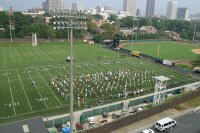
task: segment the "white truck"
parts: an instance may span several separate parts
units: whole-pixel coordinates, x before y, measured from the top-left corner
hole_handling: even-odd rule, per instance
[[[168,60],[164,59],[166,60],[163,60],[163,64],[166,65],[171,66],[175,66],[175,63],[172,61]]]

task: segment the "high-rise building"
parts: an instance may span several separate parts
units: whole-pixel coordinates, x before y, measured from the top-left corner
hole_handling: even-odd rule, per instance
[[[177,9],[177,1],[171,0],[173,1],[169,1],[167,7],[166,17],[170,19],[176,19]]]
[[[111,10],[111,6],[104,6],[104,10]]]
[[[0,5],[0,12],[4,10],[3,9]]]
[[[145,16],[146,18],[150,18],[154,17],[155,5],[155,0],[147,0],[146,7],[146,12]]]
[[[137,9],[136,15],[137,17],[141,17],[141,10],[139,9]]]
[[[124,0],[123,7],[123,11],[130,13],[129,14],[129,16],[136,16],[137,0]]]
[[[188,8],[184,7],[180,8],[178,8],[177,13],[177,19],[182,19],[187,20],[189,16],[189,12]]]
[[[61,0],[46,0],[46,1],[42,3],[43,7],[43,9],[46,13],[50,13],[55,9],[61,9]]]
[[[83,7],[83,3],[78,2],[76,3],[72,3],[72,10],[83,11],[84,10]]]

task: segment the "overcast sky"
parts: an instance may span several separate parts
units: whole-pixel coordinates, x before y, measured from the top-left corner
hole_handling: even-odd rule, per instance
[[[113,10],[122,10],[123,2],[123,0],[61,0],[64,2],[63,6],[69,8],[71,8],[72,3],[75,2],[82,2],[84,6],[84,9],[92,8],[97,6],[98,5],[104,6],[109,5],[111,5]],[[35,7],[41,7],[41,3],[46,0],[0,0],[0,6],[2,6],[4,10],[6,10],[10,7],[8,6],[12,6],[15,11],[18,10],[26,10]],[[189,13],[192,14],[200,13],[200,0],[178,0],[178,7],[188,7],[189,9]],[[156,14],[166,14],[167,2],[171,0],[156,0],[156,5],[155,10]],[[141,9],[143,15],[144,15],[146,6],[146,0],[138,0],[137,8]]]

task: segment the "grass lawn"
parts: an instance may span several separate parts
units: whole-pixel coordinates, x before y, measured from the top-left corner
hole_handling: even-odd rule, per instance
[[[10,44],[1,42],[0,45],[0,105],[0,123],[31,117],[39,115],[48,116],[66,113],[69,111],[69,99],[66,100],[62,97],[60,92],[51,83],[52,78],[59,76],[60,78],[69,77],[70,71],[70,67],[69,62],[66,62],[66,57],[70,55],[70,49],[69,44],[61,42],[57,43],[53,42],[45,43],[39,43],[39,46],[33,47],[28,43],[18,43]],[[74,87],[74,104],[75,110],[79,110],[85,108],[85,105],[96,106],[98,101],[101,100],[107,101],[111,96],[113,101],[118,101],[124,98],[117,95],[124,93],[124,89],[125,87],[127,92],[132,92],[143,88],[145,94],[153,92],[154,88],[154,81],[152,77],[160,75],[166,76],[170,78],[169,85],[176,86],[199,81],[199,79],[186,75],[181,74],[166,68],[138,59],[125,56],[121,56],[121,54],[98,46],[76,42],[74,45],[74,78],[77,82]],[[89,79],[91,80],[86,83],[82,82],[78,82],[81,76],[90,75],[91,78],[93,75],[104,75],[109,71],[115,74],[121,73],[125,76],[111,76],[109,81],[104,81],[104,76],[94,77]],[[86,100],[80,108],[77,107],[78,99],[78,95]],[[69,87],[66,87],[67,93],[69,96]],[[126,98],[134,97],[132,94]],[[95,94],[92,90],[96,90]]]
[[[134,45],[130,44],[131,43],[125,45],[124,48],[127,49],[135,51],[139,51],[145,54],[150,55],[156,57],[157,57],[158,49],[159,47],[159,55],[158,57],[163,59],[180,60],[189,60],[196,59],[198,56],[199,55],[194,53],[190,50],[195,49],[200,49],[200,46],[183,43],[177,42],[172,42],[168,41],[170,42],[140,42],[138,43],[136,42],[132,44]]]

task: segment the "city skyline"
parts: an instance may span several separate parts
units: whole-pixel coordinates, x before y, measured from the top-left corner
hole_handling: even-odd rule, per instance
[[[64,4],[62,4],[62,8],[63,6],[66,8],[71,8],[72,3],[78,2],[82,2],[85,10],[86,9],[87,9],[96,7],[97,5],[102,6],[106,6],[111,5],[113,10],[117,11],[118,10],[123,10],[122,4],[123,6],[123,0],[98,0],[94,1],[88,0],[75,0],[71,1],[67,0],[61,0],[64,1]],[[2,6],[4,10],[8,10],[10,6],[12,6],[14,10],[26,11],[31,8],[37,7],[41,7],[43,1],[45,0],[34,0],[34,2],[30,0],[20,0],[20,3],[19,1],[11,0],[0,0],[0,6]],[[188,1],[189,0],[178,0],[178,4],[177,7],[186,7],[189,9],[190,13],[191,14],[195,14],[200,13],[199,4],[195,1],[197,0],[190,0],[189,4]],[[171,0],[156,0],[155,9],[155,15],[159,14],[166,15],[167,5],[167,3]],[[146,0],[138,0],[137,4],[137,8],[141,10],[143,16],[145,15],[146,7]],[[85,4],[89,2],[91,4]],[[24,6],[25,5],[27,6]]]

